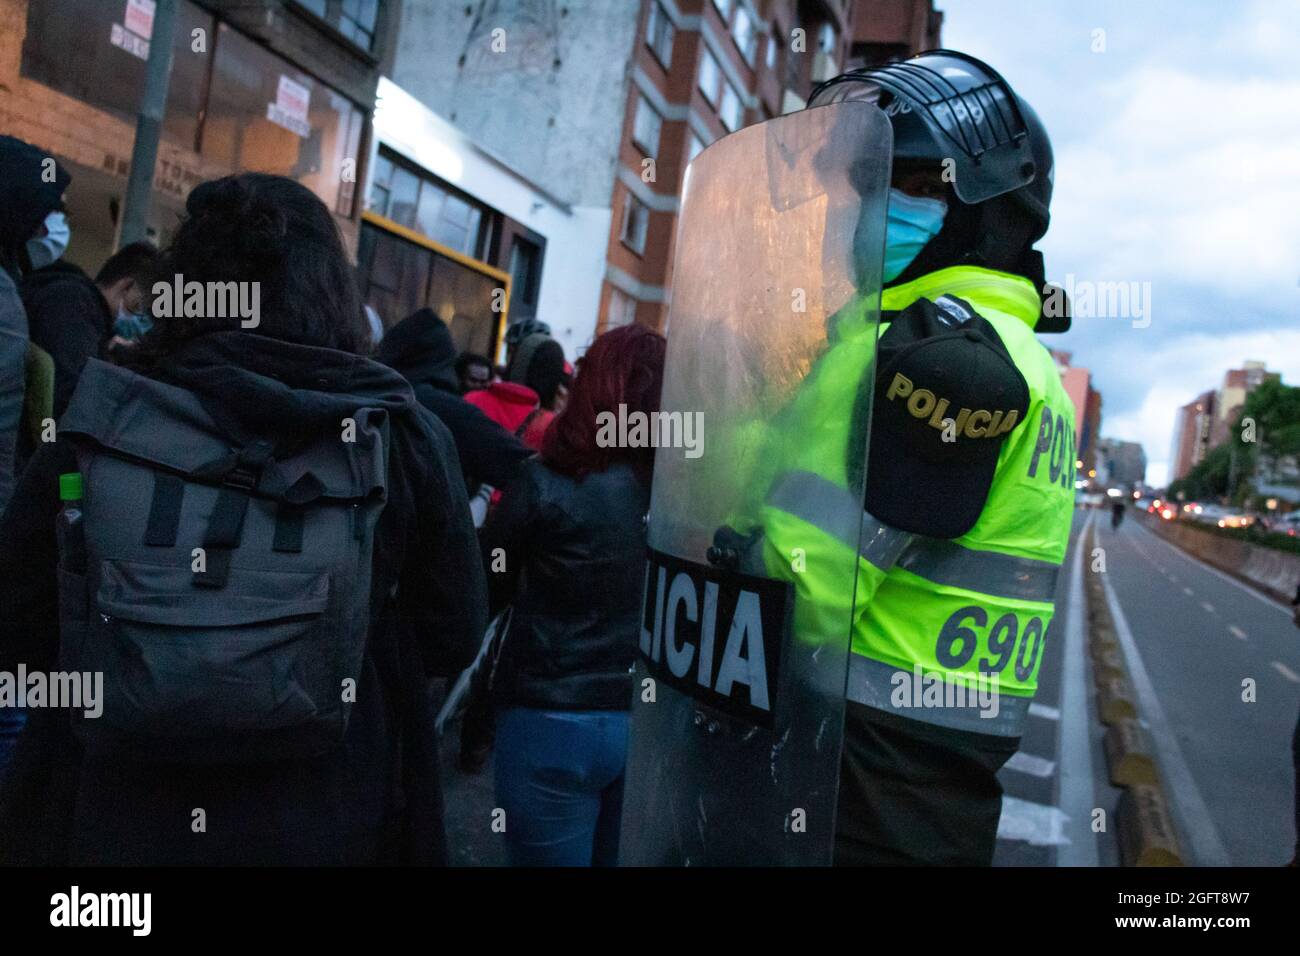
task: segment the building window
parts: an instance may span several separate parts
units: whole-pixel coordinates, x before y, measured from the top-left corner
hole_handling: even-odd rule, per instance
[[[733,0],[713,0],[713,3],[724,23],[728,22]]]
[[[725,83],[719,115],[724,125],[728,131],[735,131],[744,125],[744,106],[739,96],[730,83]]]
[[[349,40],[368,51],[373,48],[379,8],[381,0],[294,0],[300,5],[327,22]]]
[[[432,177],[412,170],[382,153],[376,158],[368,207],[374,212],[408,228],[415,229],[435,241],[465,255],[483,259],[491,217],[487,208]]]
[[[537,244],[517,236],[513,244],[510,262],[510,271],[512,278],[511,292],[512,306],[517,304],[535,314],[540,283],[541,261],[541,249]]]
[[[658,152],[662,121],[658,113],[643,95],[638,100],[634,123],[633,142],[649,157],[656,157]]]
[[[703,50],[701,57],[699,70],[698,85],[700,90],[711,105],[717,108],[721,91],[722,74],[717,61],[708,50]]]
[[[606,326],[606,330],[631,324],[635,322],[638,301],[615,287],[611,289]]]
[[[649,215],[649,208],[629,191],[625,195],[622,226],[620,237],[621,241],[639,255],[644,254]]]
[[[344,180],[345,161],[356,161],[364,117],[347,99],[292,67],[289,63],[222,23],[218,29],[209,97],[203,122],[201,156],[226,168],[282,174],[308,187],[342,215],[350,215],[353,184]]]
[[[657,0],[650,4],[650,9],[646,32],[646,43],[660,63],[667,69],[671,67],[672,51],[675,33],[675,27]]]
[[[707,145],[698,136],[692,133],[690,139],[688,162],[694,160],[704,149]]]
[[[755,31],[753,21],[745,8],[742,6],[737,9],[735,19],[732,25],[731,32],[736,45],[746,62],[752,67],[754,63],[757,44],[757,35]]]

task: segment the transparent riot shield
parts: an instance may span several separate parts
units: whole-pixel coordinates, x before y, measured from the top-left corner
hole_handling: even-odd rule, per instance
[[[624,865],[822,865],[831,861],[864,482],[891,150],[890,123],[875,106],[854,102],[805,110],[741,130],[704,150],[688,169],[677,236],[665,375],[648,533],[648,551],[619,858]]]

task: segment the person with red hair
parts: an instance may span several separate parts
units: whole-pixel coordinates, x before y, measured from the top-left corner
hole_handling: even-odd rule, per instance
[[[525,463],[483,528],[482,547],[493,615],[508,604],[513,608],[493,687],[498,723],[495,780],[498,804],[506,811],[508,854],[515,865],[611,865],[616,863],[639,612],[643,584],[646,526],[654,448],[610,445],[598,426],[603,413],[658,412],[665,354],[665,338],[641,325],[629,325],[600,335],[579,362],[568,402],[546,433],[539,456]]]

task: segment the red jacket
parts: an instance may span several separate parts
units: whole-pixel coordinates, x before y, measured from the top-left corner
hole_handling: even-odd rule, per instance
[[[491,385],[486,389],[468,392],[463,399],[476,406],[494,421],[513,434],[518,432],[521,426],[539,405],[539,398],[535,391],[521,384],[506,382],[499,382]],[[534,417],[521,437],[524,443],[535,450],[540,449],[541,439],[554,413],[542,411]]]

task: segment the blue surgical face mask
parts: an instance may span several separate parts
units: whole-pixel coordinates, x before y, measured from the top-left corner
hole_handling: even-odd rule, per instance
[[[895,188],[890,188],[889,195],[883,277],[886,282],[892,281],[906,269],[922,250],[940,231],[947,212],[947,205],[943,200],[911,196]]]
[[[153,327],[152,317],[147,314],[127,311],[123,306],[119,306],[113,329],[113,334],[127,341],[133,342],[139,339]]]
[[[66,250],[70,237],[70,230],[64,213],[55,211],[48,214],[44,221],[46,235],[30,239],[25,244],[33,270],[52,264],[60,258]]]

